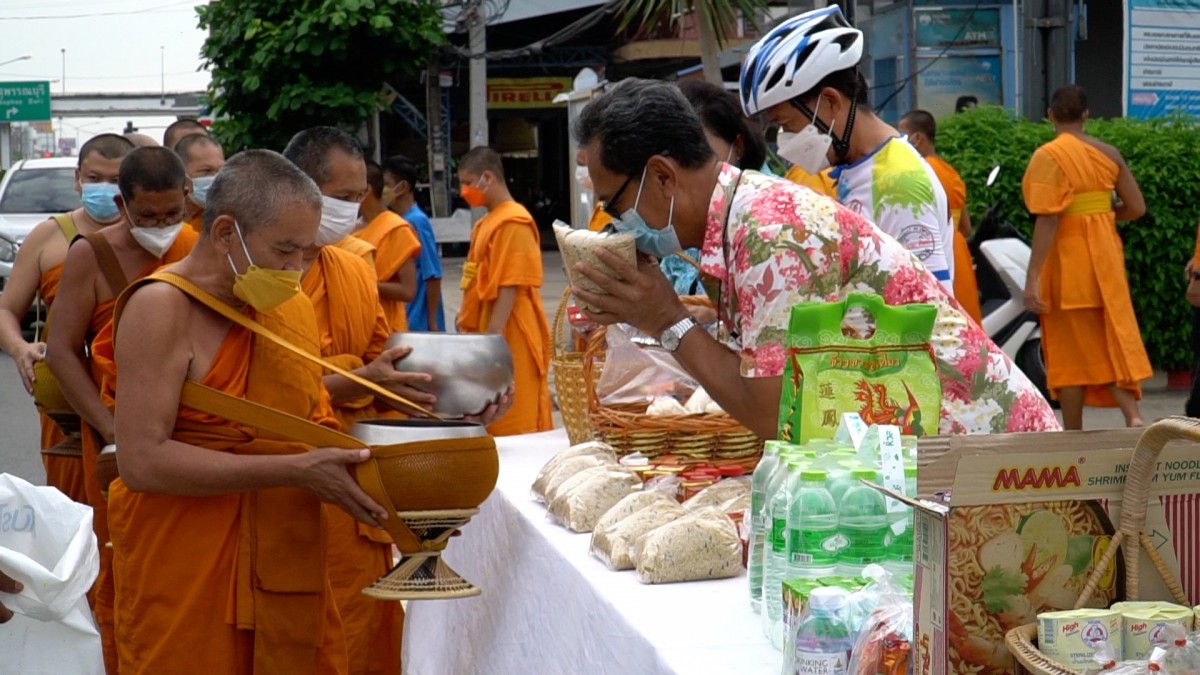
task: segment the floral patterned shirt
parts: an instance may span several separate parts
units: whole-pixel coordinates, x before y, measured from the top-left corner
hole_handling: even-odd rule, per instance
[[[741,356],[743,377],[780,377],[784,371],[786,334],[792,305],[813,301],[841,301],[852,291],[880,294],[888,304],[929,303],[939,310],[931,341],[943,393],[939,433],[994,433],[1059,430],[1057,418],[1035,386],[945,291],[933,274],[894,238],[831,199],[784,180],[723,165],[710,203],[706,232],[700,260],[703,271],[720,284],[721,338]]]

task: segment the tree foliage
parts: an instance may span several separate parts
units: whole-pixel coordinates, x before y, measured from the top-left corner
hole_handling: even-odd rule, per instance
[[[1184,265],[1193,253],[1200,211],[1200,157],[1194,150],[1200,147],[1200,124],[1189,118],[1180,116],[1145,120],[1128,119],[1092,120],[1087,123],[1086,132],[1115,146],[1122,153],[1146,200],[1147,214],[1135,222],[1117,224],[1125,249],[1126,266],[1133,302],[1144,341],[1153,365],[1166,370],[1190,370],[1192,352],[1189,342],[1191,311],[1185,300]],[[1033,220],[1022,201],[1021,180],[1034,149],[1055,137],[1049,122],[1033,122],[1016,117],[1001,108],[985,107],[940,119],[937,138],[938,152],[959,170],[968,187],[969,206],[973,222],[979,222],[989,205],[1000,203],[1007,217],[1024,232],[1031,234]],[[986,177],[993,166],[1002,166],[998,180],[992,188],[985,188]]]
[[[210,32],[200,53],[213,74],[209,94],[216,123],[213,129],[228,151],[249,147],[281,149],[296,131],[321,123],[356,128],[378,107],[377,95],[387,78],[412,73],[424,67],[445,39],[435,1],[431,0],[214,0],[196,8],[200,27]]]
[[[768,7],[768,0],[621,0],[616,15],[623,17],[617,31],[625,31],[631,27],[641,29],[652,28],[662,25],[682,26],[683,18],[689,14],[695,14],[702,62],[706,79],[716,84],[722,83],[718,61],[719,50],[725,46],[740,15],[753,24],[758,13]]]

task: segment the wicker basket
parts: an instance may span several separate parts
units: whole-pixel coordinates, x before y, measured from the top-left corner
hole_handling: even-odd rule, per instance
[[[1147,509],[1158,456],[1165,445],[1172,440],[1200,440],[1200,420],[1176,417],[1161,421],[1149,427],[1141,437],[1134,452],[1123,491],[1121,519],[1118,529],[1104,555],[1093,571],[1074,608],[1079,609],[1087,603],[1095,592],[1107,570],[1114,564],[1117,551],[1122,550],[1126,576],[1126,594],[1130,600],[1138,600],[1140,553],[1143,549],[1176,601],[1184,606],[1191,606],[1180,583],[1169,570],[1144,530]],[[1030,624],[1010,630],[1006,636],[1006,645],[1018,662],[1034,675],[1085,675],[1045,656],[1037,649],[1037,624]]]
[[[761,455],[763,443],[759,437],[725,413],[710,413],[668,416],[655,416],[645,415],[649,403],[614,405],[601,405],[594,388],[598,376],[594,366],[604,346],[604,332],[599,332],[589,343],[583,355],[582,364],[590,423],[596,437],[612,445],[620,455],[638,452],[651,457],[668,454],[703,460],[755,458]]]
[[[566,310],[571,296],[569,287],[564,293],[554,318],[552,337],[552,365],[559,409],[570,442],[573,446],[594,438],[588,414],[588,394],[583,369],[584,353],[573,349],[570,327],[566,319]]]

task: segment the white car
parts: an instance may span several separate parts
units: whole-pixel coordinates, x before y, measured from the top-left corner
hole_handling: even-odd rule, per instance
[[[71,211],[80,206],[80,198],[74,187],[74,176],[78,161],[74,156],[53,158],[20,160],[7,171],[0,182],[0,292],[2,292],[11,273],[17,250],[34,227],[54,215]]]

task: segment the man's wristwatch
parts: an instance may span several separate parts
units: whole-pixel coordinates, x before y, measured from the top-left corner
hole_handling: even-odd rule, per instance
[[[688,316],[666,329],[660,336],[659,341],[663,348],[667,351],[672,353],[677,350],[685,334],[690,330],[698,326],[698,324],[693,317]]]

